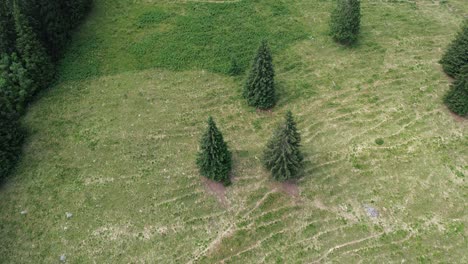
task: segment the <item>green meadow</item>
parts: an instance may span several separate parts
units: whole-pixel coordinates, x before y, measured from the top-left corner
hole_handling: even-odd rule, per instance
[[[243,0],[236,1],[143,0],[95,0],[93,10],[77,32],[59,65],[57,81],[32,104],[22,122],[28,134],[21,161],[11,177],[0,189],[0,263],[57,263],[63,254],[69,263],[432,263],[467,263],[467,228],[468,122],[449,113],[442,100],[452,80],[443,73],[438,62],[468,12],[468,2],[463,0],[362,1],[362,29],[358,44],[349,49],[333,42],[328,33],[329,15],[334,2],[327,0]],[[302,140],[302,148],[306,161],[303,176],[293,187],[273,182],[261,162],[262,151],[275,126],[289,109],[294,113]],[[279,101],[270,113],[248,107],[241,95],[246,74],[234,77],[227,75],[232,57],[247,71],[261,39],[269,40],[274,58]],[[195,162],[199,141],[209,115],[214,117],[233,154],[233,183],[220,195],[209,188],[199,175]],[[378,212],[377,216],[369,215],[370,208]]]

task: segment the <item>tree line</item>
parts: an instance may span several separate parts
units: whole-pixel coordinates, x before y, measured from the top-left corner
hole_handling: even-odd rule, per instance
[[[27,105],[38,91],[49,86],[54,79],[56,63],[63,53],[66,46],[70,39],[72,31],[78,26],[90,8],[93,0],[1,0],[0,5],[0,180],[7,176],[19,157],[21,146],[24,136],[24,132],[20,126],[19,118],[25,111]]]

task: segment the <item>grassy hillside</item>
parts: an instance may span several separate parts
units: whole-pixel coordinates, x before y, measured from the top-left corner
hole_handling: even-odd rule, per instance
[[[96,5],[89,19],[81,28],[60,67],[59,81],[32,106],[24,120],[29,133],[22,160],[15,174],[0,190],[0,263],[54,263],[63,253],[69,263],[210,263],[222,261],[229,263],[356,263],[396,263],[467,262],[466,250],[468,148],[467,121],[454,118],[441,103],[450,82],[437,63],[468,9],[467,1],[362,1],[362,34],[358,47],[347,49],[336,44],[327,36],[329,12],[333,1],[306,0],[212,1],[163,1],[95,0]],[[275,125],[287,110],[292,110],[297,119],[307,161],[305,175],[296,186],[276,184],[270,180],[259,160],[263,148]],[[280,98],[279,105],[270,113],[257,112],[246,105],[240,94],[244,76],[233,78],[225,74],[232,53],[246,67],[260,40],[265,37],[270,40],[274,54]],[[194,162],[199,140],[208,115],[213,115],[233,152],[235,182],[225,190],[224,199],[212,191],[199,176]],[[370,216],[376,209],[378,216]]]

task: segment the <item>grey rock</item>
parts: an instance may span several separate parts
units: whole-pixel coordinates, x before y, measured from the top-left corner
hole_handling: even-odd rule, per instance
[[[369,205],[364,205],[364,207],[366,211],[368,216],[374,218],[379,217],[379,211],[375,208]]]
[[[72,213],[66,212],[66,216],[68,220],[70,218],[74,215]]]
[[[27,210],[24,210],[19,213],[22,215],[26,215],[27,214]]]
[[[62,263],[66,262],[66,257],[63,253],[60,257],[60,262],[62,262]]]

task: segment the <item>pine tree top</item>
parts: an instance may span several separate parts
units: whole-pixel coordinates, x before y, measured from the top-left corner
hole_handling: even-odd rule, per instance
[[[294,119],[291,111],[288,111],[285,116],[285,130],[291,137],[292,143],[299,144],[301,140],[300,134],[298,132],[296,127],[296,123]]]
[[[219,131],[213,118],[210,116],[207,121],[208,125],[205,133],[202,135],[200,143],[200,150],[197,159],[197,164],[199,168],[200,174],[208,178],[227,185],[230,183],[229,174],[231,167],[231,154],[226,143],[225,143],[221,132]]]
[[[264,152],[263,161],[266,168],[271,171],[273,178],[281,181],[291,179],[298,177],[300,170],[301,172],[303,157],[299,148],[301,139],[296,127],[296,124],[290,111],[288,111],[285,116],[285,120],[277,127],[268,143]]]
[[[223,141],[223,137],[216,124],[212,116],[209,116],[207,123],[208,124],[204,139],[206,140],[217,141]]]
[[[249,105],[265,110],[273,107],[276,102],[276,95],[274,78],[275,74],[273,65],[271,52],[267,41],[263,40],[258,48],[257,53],[254,59],[251,70],[244,87],[243,96],[246,98]]]

